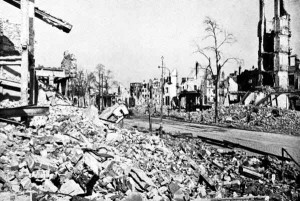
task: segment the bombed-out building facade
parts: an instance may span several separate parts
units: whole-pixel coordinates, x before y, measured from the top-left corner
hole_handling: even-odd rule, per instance
[[[291,56],[291,52],[290,39],[292,34],[291,29],[290,23],[291,19],[289,14],[285,8],[284,1],[282,0],[266,1],[268,0],[260,0],[260,5],[259,10],[260,18],[258,28],[259,47],[258,48],[258,70],[260,75],[258,81],[258,85],[269,85],[275,88],[285,90],[298,88],[298,79],[296,75],[298,70],[295,65],[291,65],[291,60],[298,60],[296,55]],[[274,11],[273,18],[269,19],[266,16],[270,10],[265,10],[266,4],[270,4],[274,6]]]

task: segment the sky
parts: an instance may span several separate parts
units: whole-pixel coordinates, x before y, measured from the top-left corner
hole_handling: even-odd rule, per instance
[[[93,71],[98,63],[113,71],[114,79],[127,85],[131,82],[141,82],[156,77],[160,77],[161,56],[164,56],[164,64],[170,69],[177,69],[180,77],[187,77],[195,65],[196,60],[204,65],[205,60],[199,54],[195,53],[196,48],[195,43],[203,45],[202,39],[205,35],[203,22],[206,16],[213,18],[224,28],[235,36],[237,41],[230,46],[224,47],[224,54],[229,57],[233,56],[245,60],[241,69],[247,69],[257,65],[257,50],[258,46],[257,29],[259,10],[259,0],[134,0],[35,0],[37,7],[72,24],[73,28],[69,34],[65,33],[53,27],[38,19],[35,22],[36,45],[35,49],[36,65],[59,67],[63,57],[63,52],[67,50],[76,56],[79,68]],[[292,32],[291,45],[294,54],[300,55],[300,0],[285,0],[286,9],[291,16],[291,28]],[[20,23],[20,10],[0,0],[0,18],[4,18],[16,23]],[[225,74],[230,73],[238,69],[238,65],[234,62],[224,67]],[[273,12],[270,5],[274,0],[266,0],[268,12]]]

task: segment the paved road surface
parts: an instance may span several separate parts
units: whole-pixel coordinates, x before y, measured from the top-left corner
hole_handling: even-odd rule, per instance
[[[198,135],[215,139],[222,140],[226,140],[256,149],[277,155],[281,155],[281,147],[286,148],[288,151],[299,164],[300,162],[300,137],[270,133],[262,132],[250,131],[212,126],[198,124],[185,122],[180,122],[171,120],[167,120],[163,119],[163,129],[167,132],[172,132],[191,133],[196,136]],[[148,118],[142,118],[132,117],[132,119],[124,119],[124,126],[137,126],[147,128],[149,128]],[[153,129],[159,128],[159,119],[153,119]]]

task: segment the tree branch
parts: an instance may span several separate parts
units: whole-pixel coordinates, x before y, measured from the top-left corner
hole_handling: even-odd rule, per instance
[[[237,58],[227,58],[220,66],[220,70],[228,61],[233,60],[234,60],[238,63],[240,60]]]

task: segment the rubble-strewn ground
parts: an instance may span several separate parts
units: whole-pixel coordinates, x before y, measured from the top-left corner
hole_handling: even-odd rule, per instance
[[[94,108],[82,109],[70,106],[54,106],[50,108],[50,114],[46,117],[34,117],[31,124],[31,128],[18,127],[0,122],[0,200],[141,200],[199,200],[213,198],[251,196],[269,196],[270,200],[300,200],[300,181],[299,172],[293,163],[285,162],[283,178],[281,172],[281,162],[275,158],[265,157],[251,157],[240,151],[220,149],[209,146],[197,139],[189,139],[166,135],[161,137],[134,130],[120,129],[114,126],[106,127],[97,117],[97,112]]]
[[[228,107],[219,107],[219,121],[216,125],[225,126],[229,126],[241,129],[269,132],[285,134],[292,135],[300,135],[300,113],[299,111],[274,108],[266,107],[244,106],[244,105],[235,104]],[[179,112],[176,110],[171,110],[167,111],[167,108],[164,108],[164,116],[168,116],[182,120],[207,124],[214,124],[214,108],[206,110],[195,112]],[[134,109],[134,114],[144,114],[147,109],[145,106],[139,106]],[[153,115],[159,116],[161,111],[156,109],[156,113]]]

